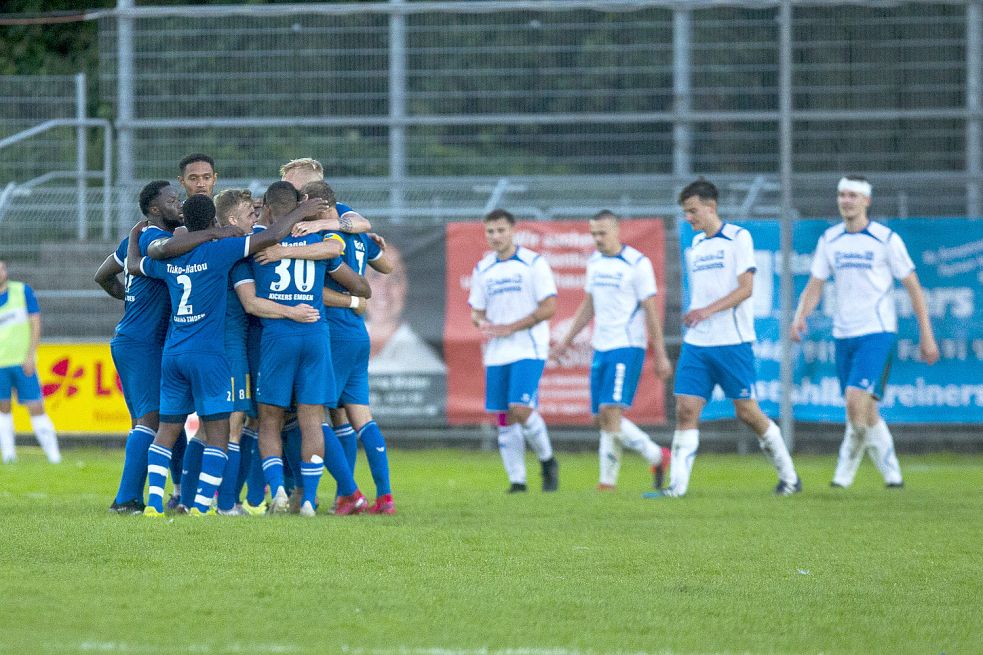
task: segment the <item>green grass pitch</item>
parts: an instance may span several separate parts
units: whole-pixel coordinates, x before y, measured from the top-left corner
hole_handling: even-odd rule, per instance
[[[530,494],[510,497],[496,452],[392,450],[398,516],[150,519],[107,515],[123,451],[68,449],[62,466],[49,467],[36,449],[21,448],[19,464],[0,467],[0,653],[322,653],[432,655],[526,655],[717,653],[983,653],[983,457],[958,455],[902,456],[907,488],[885,491],[868,460],[851,490],[830,490],[833,456],[796,458],[806,491],[795,498],[773,498],[774,473],[762,456],[703,455],[697,460],[689,497],[646,501],[640,497],[650,480],[640,459],[626,455],[618,493],[597,494],[595,455],[561,453],[561,491],[547,496],[538,491],[538,466],[530,460]],[[363,458],[358,473],[364,489],[372,490]]]

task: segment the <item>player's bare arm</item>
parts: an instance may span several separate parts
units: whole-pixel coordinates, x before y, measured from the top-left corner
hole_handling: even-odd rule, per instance
[[[346,308],[352,309],[358,315],[362,315],[367,307],[367,300],[360,296],[348,294],[325,287],[322,292],[322,299],[325,307]]]
[[[343,263],[338,268],[328,274],[331,278],[349,291],[353,295],[365,298],[371,298],[371,287],[365,278],[359,274],[347,264]]]
[[[645,312],[646,324],[649,341],[654,357],[655,374],[662,379],[667,379],[672,373],[672,366],[666,351],[663,332],[659,317],[656,296],[651,295],[640,303]]]
[[[923,290],[916,273],[913,272],[901,280],[909,295],[919,328],[920,341],[919,346],[921,356],[925,363],[931,365],[937,362],[940,356],[933,329],[930,320]]]
[[[556,308],[556,296],[550,296],[541,301],[534,311],[528,315],[512,323],[498,325],[494,324],[486,323],[482,330],[486,336],[493,337],[499,337],[508,336],[519,331],[529,329],[541,322],[548,320],[555,314]]]
[[[148,247],[147,255],[151,258],[157,260],[173,258],[187,253],[203,243],[222,238],[244,236],[245,232],[240,227],[233,225],[211,228],[192,232],[176,232],[172,237],[163,237],[152,242]]]
[[[750,297],[753,292],[753,271],[748,270],[737,276],[738,285],[734,290],[705,307],[690,309],[684,316],[684,322],[688,327],[692,327],[716,313],[735,307]]]
[[[111,254],[104,261],[97,270],[93,279],[108,295],[114,298],[122,300],[125,298],[125,287],[118,277],[119,273],[123,273],[123,267],[116,261],[115,256]]]
[[[26,357],[22,365],[22,370],[25,376],[32,376],[36,371],[36,355],[38,346],[41,340],[41,319],[39,313],[34,313],[29,315],[29,319],[31,332],[29,347]]]
[[[325,260],[340,256],[344,250],[344,245],[340,240],[330,238],[315,244],[287,247],[277,243],[257,253],[254,259],[260,264],[269,264],[285,258],[308,260]]]
[[[801,341],[803,335],[807,330],[806,320],[812,313],[818,305],[821,297],[825,281],[813,276],[809,280],[801,295],[791,326],[791,338],[795,341]]]
[[[235,286],[237,296],[246,312],[261,318],[278,319],[287,319],[302,323],[312,323],[320,320],[320,312],[315,308],[307,304],[292,306],[285,305],[257,296],[254,282],[243,281]]]
[[[295,208],[275,221],[268,229],[251,236],[249,240],[248,254],[256,253],[278,243],[288,235],[296,224],[308,217],[315,216],[329,207],[327,201],[317,198],[310,198],[303,201]]]
[[[349,233],[363,233],[370,232],[372,228],[370,222],[360,214],[354,211],[350,211],[338,217],[337,212],[332,206],[333,217],[320,218],[298,224],[292,232],[296,237],[320,231],[337,231]]]
[[[373,260],[370,260],[368,263],[373,269],[380,273],[388,275],[394,270],[394,264],[391,258],[384,252],[380,256]],[[384,246],[380,246],[381,249]]]
[[[142,231],[150,222],[146,220],[141,220],[134,225],[129,234],[126,264],[127,273],[131,275],[142,275],[140,264],[141,256],[139,248],[139,238]]]
[[[565,351],[569,348],[577,334],[579,334],[590,322],[594,316],[594,311],[592,295],[586,292],[584,299],[578,308],[566,335],[558,342],[551,347],[549,357],[555,360]]]

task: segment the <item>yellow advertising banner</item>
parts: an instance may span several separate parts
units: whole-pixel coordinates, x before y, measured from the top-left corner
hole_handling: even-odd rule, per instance
[[[58,433],[97,434],[127,434],[130,429],[130,419],[108,344],[70,344],[40,344],[38,351],[38,372],[45,400],[46,409]],[[15,403],[14,415],[16,432],[26,434],[32,433],[27,411]]]

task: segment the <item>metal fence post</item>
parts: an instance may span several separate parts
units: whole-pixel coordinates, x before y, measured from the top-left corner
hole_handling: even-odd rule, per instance
[[[84,241],[87,237],[87,147],[87,129],[82,123],[86,118],[87,111],[86,76],[84,72],[74,75],[76,108],[75,117],[79,122],[76,128],[77,214],[77,240]]]
[[[389,0],[394,9],[390,15],[389,54],[389,88],[390,92],[389,107],[389,153],[391,186],[390,191],[391,216],[394,221],[400,221],[402,217],[403,195],[406,172],[406,154],[405,150],[406,130],[405,126],[401,121],[406,117],[406,16],[399,10],[404,0]]]
[[[118,67],[117,88],[118,172],[118,176],[124,200],[128,200],[131,196],[130,189],[134,182],[135,170],[132,146],[134,137],[129,122],[135,117],[134,106],[134,52],[133,33],[134,19],[125,15],[117,15],[117,63]],[[117,10],[128,10],[134,8],[134,0],[117,0]],[[121,231],[128,229],[125,210],[121,208],[118,215],[118,224]],[[129,203],[124,203],[124,207],[128,207]]]
[[[966,108],[969,113],[966,125],[966,147],[967,198],[966,209],[967,215],[971,217],[983,217],[983,117],[981,113],[983,109],[983,0],[976,0],[967,4],[966,19],[966,65],[967,69],[966,92]]]
[[[784,0],[780,8],[779,72],[780,82],[779,112],[781,200],[781,221],[780,240],[782,256],[780,283],[780,328],[781,356],[780,375],[781,389],[780,418],[783,437],[789,450],[793,450],[795,442],[795,427],[792,398],[794,364],[790,331],[794,293],[791,264],[793,248],[793,232],[794,226],[792,188],[793,163],[792,158],[793,105],[792,100],[792,8],[790,0]]]
[[[688,119],[692,108],[690,47],[691,49],[691,11],[686,9],[676,9],[673,13],[673,85],[675,118],[673,128],[673,174],[680,182],[692,175],[691,149],[692,145],[692,126]]]

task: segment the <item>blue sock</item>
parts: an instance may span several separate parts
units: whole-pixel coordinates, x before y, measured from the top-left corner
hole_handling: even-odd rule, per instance
[[[223,473],[222,482],[218,489],[218,508],[224,511],[233,509],[238,499],[238,495],[236,492],[236,487],[239,471],[241,453],[240,444],[231,442],[228,444],[227,457],[227,462]]]
[[[303,495],[302,502],[310,502],[312,507],[316,507],[316,497],[317,491],[324,469],[324,462],[319,456],[314,455],[311,462],[302,462],[300,465],[301,473],[303,480]]]
[[[205,444],[197,438],[192,438],[188,442],[185,452],[182,470],[180,478],[182,487],[180,496],[182,504],[189,509],[194,505],[197,488],[202,465],[202,455],[205,449]]]
[[[334,431],[339,441],[343,451],[346,462],[353,475],[357,458],[358,444],[357,439],[357,435],[350,423],[346,423],[334,428]],[[336,496],[342,496],[340,489],[336,489]]]
[[[270,488],[271,496],[276,494],[277,490],[284,487],[284,470],[283,459],[280,457],[273,456],[262,459],[262,467],[265,479]]]
[[[163,513],[163,496],[169,467],[172,457],[172,451],[158,444],[151,444],[148,450],[148,506],[152,506],[159,512]]]
[[[186,433],[183,428],[180,435],[171,449],[172,455],[170,464],[171,480],[175,487],[176,493],[180,494],[181,482],[182,484],[183,465],[188,439]]]
[[[354,473],[357,458],[358,446],[357,434],[350,423],[345,424],[335,427],[334,430],[344,451],[346,460],[351,471]]]
[[[219,448],[212,446],[208,446],[203,451],[201,463],[201,470],[194,500],[194,506],[203,513],[208,512],[215,497],[216,492],[222,482],[223,476],[228,460],[226,452]]]
[[[325,465],[331,475],[337,481],[337,496],[349,496],[357,490],[353,475],[340,442],[334,430],[328,424],[322,424],[325,444]]]
[[[301,460],[301,436],[299,428],[296,423],[293,423],[290,428],[283,432],[283,455],[285,467],[284,468],[284,485],[285,489],[288,494],[292,493],[294,487],[303,484],[300,468]]]
[[[253,455],[248,477],[247,482],[248,487],[247,496],[247,500],[250,505],[254,507],[259,506],[265,500],[266,486],[266,480],[263,470],[262,459],[257,446]]]
[[[242,490],[248,478],[251,469],[254,453],[257,446],[257,436],[255,431],[244,427],[240,440],[240,459],[239,470],[236,478],[235,495],[237,503],[242,495]]]
[[[125,458],[119,486],[115,501],[118,505],[134,500],[143,500],[143,494],[147,473],[148,450],[155,437],[155,432],[148,427],[137,425],[130,431],[125,444]]]
[[[386,446],[382,433],[374,420],[364,425],[358,433],[358,436],[361,440],[377,491],[377,497],[391,493],[388,460]]]

